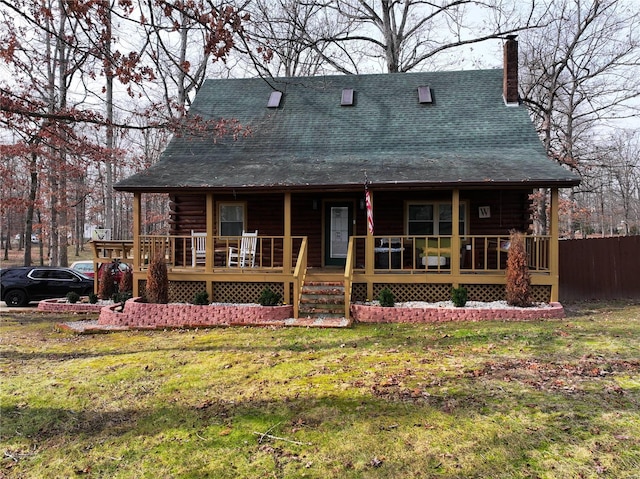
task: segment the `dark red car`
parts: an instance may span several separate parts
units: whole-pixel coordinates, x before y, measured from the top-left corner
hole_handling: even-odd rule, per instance
[[[113,274],[114,282],[119,284],[125,272],[131,270],[130,266],[126,263],[115,261],[111,263],[101,263],[98,269],[98,278],[100,279],[102,274],[103,268],[111,268]]]
[[[113,262],[111,263],[100,263],[98,270],[98,278],[99,278],[104,267],[111,267],[114,275],[114,282],[119,283],[124,273],[132,268],[127,263],[119,262]],[[82,261],[77,261],[72,263],[70,267],[93,279],[95,274],[93,261],[89,260],[84,260]]]

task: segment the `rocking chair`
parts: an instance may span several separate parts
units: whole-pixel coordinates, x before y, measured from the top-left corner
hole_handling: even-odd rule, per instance
[[[207,232],[194,232],[192,229],[191,233],[192,267],[196,267],[197,264],[205,264],[206,260],[206,240]]]
[[[256,249],[258,232],[257,230],[252,233],[243,231],[239,248],[233,247],[229,247],[228,266],[234,266],[242,268],[249,265],[255,268]]]

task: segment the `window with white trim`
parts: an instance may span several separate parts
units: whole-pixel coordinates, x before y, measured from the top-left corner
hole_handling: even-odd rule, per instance
[[[219,235],[222,236],[241,236],[245,228],[245,210],[246,208],[244,203],[235,202],[235,203],[219,203],[218,227]]]
[[[424,203],[408,203],[407,208],[407,234],[419,236],[439,236],[437,235],[447,236],[452,234],[452,204],[444,202],[426,202]],[[465,235],[467,230],[466,225],[466,205],[460,202],[459,209],[459,231],[460,235]]]

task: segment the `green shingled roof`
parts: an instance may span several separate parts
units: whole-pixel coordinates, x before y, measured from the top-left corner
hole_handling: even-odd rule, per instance
[[[118,183],[118,190],[160,191],[181,188],[291,188],[317,187],[345,189],[363,185],[365,174],[372,185],[402,187],[456,186],[471,187],[490,185],[570,186],[579,183],[576,176],[547,158],[524,106],[506,106],[502,97],[502,70],[477,70],[472,71],[312,77],[304,78],[207,80],[196,96],[189,114],[212,118],[235,119],[251,130],[251,135],[235,140],[231,137],[214,140],[186,136],[174,137],[157,164]],[[267,108],[268,97],[274,88],[284,93],[279,109]],[[417,87],[427,85],[431,88],[433,103],[419,104]],[[340,106],[343,88],[355,89],[355,106]]]

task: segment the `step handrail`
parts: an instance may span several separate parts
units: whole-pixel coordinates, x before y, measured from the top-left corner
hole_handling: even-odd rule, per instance
[[[350,304],[353,275],[354,265],[355,261],[354,254],[355,249],[354,242],[354,237],[350,237],[348,247],[345,265],[344,280],[345,312],[345,319],[349,319],[350,315]]]
[[[293,298],[293,315],[295,319],[299,319],[299,312],[302,293],[307,271],[307,237],[304,237],[301,244],[293,275],[293,283],[294,287]]]

